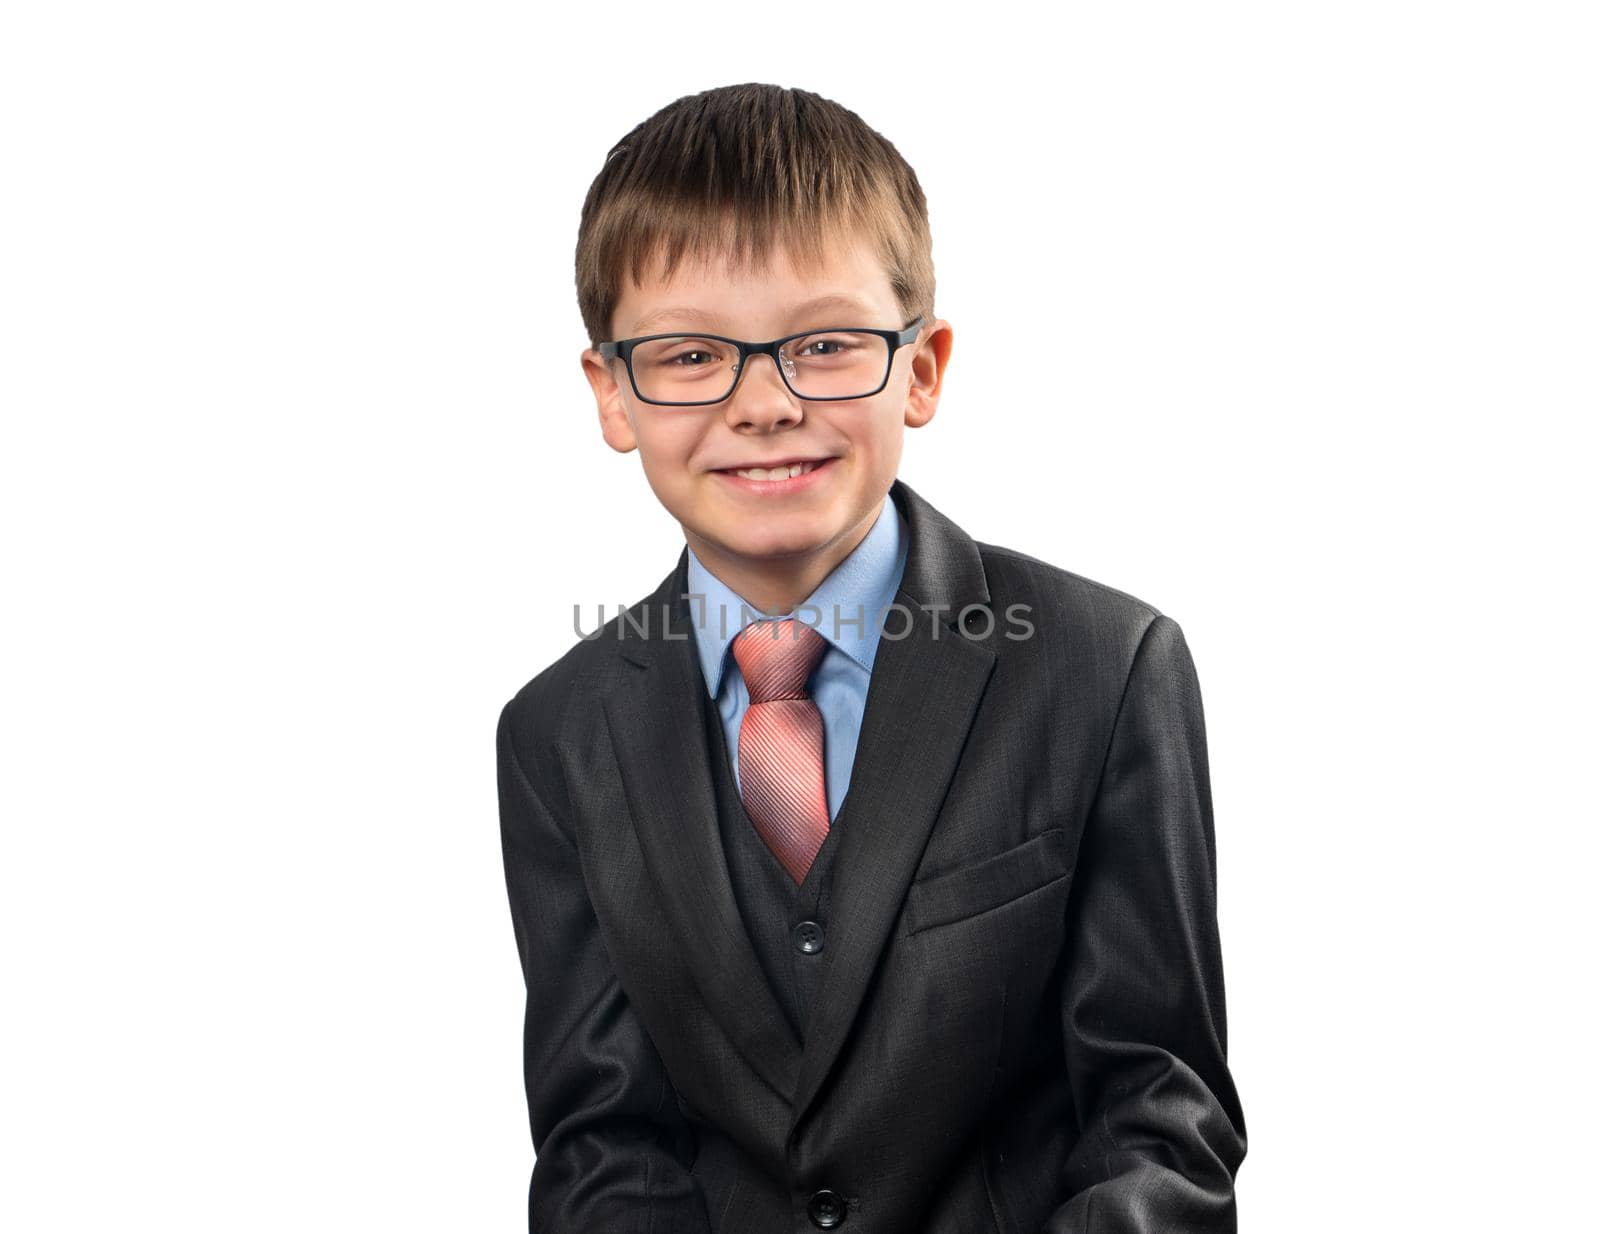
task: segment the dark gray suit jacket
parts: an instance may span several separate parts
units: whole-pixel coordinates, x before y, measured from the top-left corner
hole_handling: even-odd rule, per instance
[[[685,591],[687,551],[657,589],[537,675],[502,710],[498,733],[500,817],[507,891],[527,992],[524,1074],[534,1150],[528,1212],[534,1234],[767,1234],[837,1228],[847,1234],[1139,1234],[1236,1230],[1234,1180],[1247,1147],[1243,1111],[1227,1066],[1223,971],[1216,917],[1216,861],[1202,700],[1180,625],[1138,599],[1018,552],[974,541],[900,480],[890,489],[911,530],[905,574],[877,654],[840,830],[826,939],[802,1042],[768,984],[738,907],[718,829],[700,674]]]

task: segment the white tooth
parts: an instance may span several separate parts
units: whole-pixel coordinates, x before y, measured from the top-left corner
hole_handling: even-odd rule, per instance
[[[735,470],[738,476],[755,480],[776,480],[796,477],[814,470],[818,463],[806,462],[768,469],[762,468],[751,468]]]

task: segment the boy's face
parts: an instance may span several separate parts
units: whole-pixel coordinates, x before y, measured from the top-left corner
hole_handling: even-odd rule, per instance
[[[583,352],[583,365],[596,397],[604,438],[620,453],[638,449],[647,480],[659,500],[679,522],[692,549],[720,576],[806,579],[802,599],[868,532],[898,471],[904,428],[925,425],[934,415],[953,333],[947,321],[924,322],[916,341],[894,352],[887,385],[872,397],[840,401],[803,401],[790,392],[769,356],[750,356],[733,393],[719,404],[671,408],[644,403],[635,396],[621,358],[605,362],[593,348]],[[701,268],[682,262],[671,280],[625,285],[611,322],[614,339],[676,331],[702,331],[759,343],[813,327],[899,329],[906,325],[885,271],[866,245],[850,241],[797,263],[779,248],[765,270],[732,271],[723,260]],[[798,482],[752,484],[735,476],[735,470],[795,460],[815,461],[821,465]]]

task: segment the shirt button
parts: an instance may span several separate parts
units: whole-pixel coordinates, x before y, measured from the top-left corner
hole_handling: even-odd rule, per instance
[[[845,1221],[846,1209],[845,1198],[839,1193],[830,1189],[821,1189],[814,1193],[808,1204],[808,1214],[813,1224],[822,1229],[831,1229],[839,1226]]]
[[[824,932],[822,926],[815,921],[807,920],[795,925],[791,931],[791,937],[797,950],[805,954],[815,954],[820,952],[824,945]]]

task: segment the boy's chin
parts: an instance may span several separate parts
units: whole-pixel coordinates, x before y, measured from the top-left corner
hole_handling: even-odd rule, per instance
[[[825,550],[845,529],[841,524],[845,521],[830,508],[802,509],[779,509],[775,506],[767,513],[720,512],[692,528],[700,538],[724,552],[748,559],[803,557],[808,554]]]
[[[726,551],[748,559],[770,558],[774,560],[802,556],[822,550],[834,538],[834,532],[816,519],[784,518],[779,517],[760,527],[752,527],[749,519],[730,525],[713,527],[705,538],[716,543]]]

